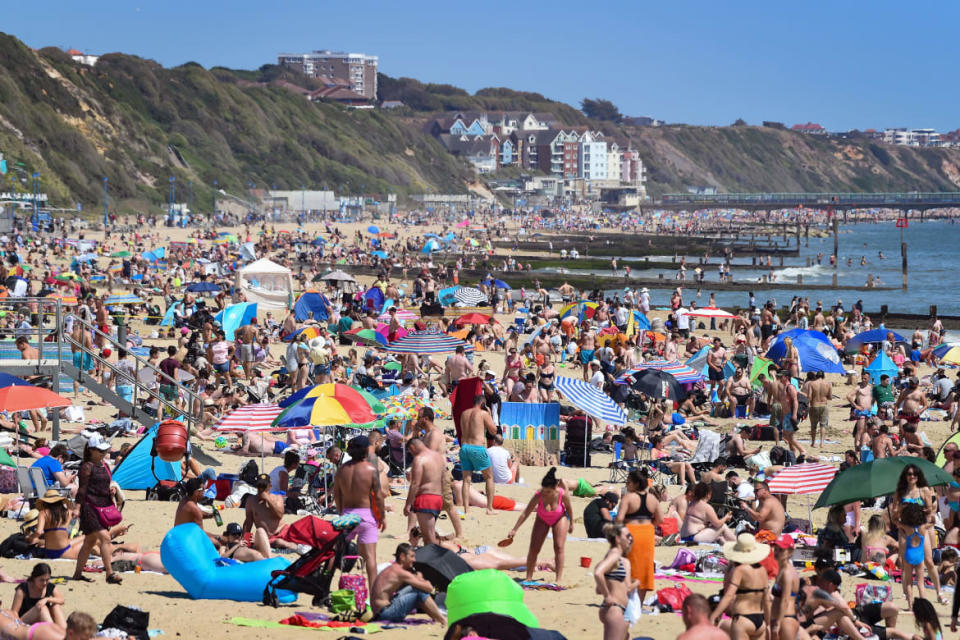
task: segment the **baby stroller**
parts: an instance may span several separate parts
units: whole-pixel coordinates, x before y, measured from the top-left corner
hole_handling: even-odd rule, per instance
[[[337,568],[341,566],[347,546],[346,535],[358,524],[357,520],[348,518],[339,518],[332,522],[313,516],[307,516],[289,525],[284,537],[288,541],[309,546],[310,550],[284,570],[274,571],[264,590],[263,604],[277,607],[279,602],[277,591],[284,590],[313,595],[312,605],[318,607],[328,604],[332,579]]]

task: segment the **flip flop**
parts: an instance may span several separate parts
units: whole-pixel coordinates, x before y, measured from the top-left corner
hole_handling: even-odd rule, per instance
[[[508,537],[498,542],[498,547],[504,548],[509,546],[513,543],[514,539]]]
[[[110,584],[114,584],[118,585],[122,584],[122,578],[115,573],[113,573],[106,578],[106,582]]]
[[[78,577],[71,577],[71,580],[75,581],[79,581],[88,583],[92,583],[95,581],[94,580],[88,577],[80,575],[82,576]]]

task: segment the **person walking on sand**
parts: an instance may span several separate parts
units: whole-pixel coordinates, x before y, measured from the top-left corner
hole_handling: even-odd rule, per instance
[[[470,503],[470,487],[472,471],[481,472],[484,478],[487,502],[486,514],[491,515],[497,514],[493,508],[494,490],[494,481],[491,462],[486,449],[486,437],[496,435],[497,429],[489,412],[485,410],[485,403],[483,394],[478,394],[474,399],[473,407],[464,411],[461,417],[461,426],[462,436],[460,452],[460,462],[463,473],[462,490],[462,501],[464,513],[467,514]]]
[[[628,635],[629,624],[624,618],[629,595],[636,585],[632,577],[629,560],[626,556],[633,542],[632,534],[622,525],[613,523],[604,526],[603,533],[610,546],[605,556],[596,566],[593,574],[596,584],[596,592],[604,598],[599,609],[599,617],[604,629],[603,640],[621,640]]]
[[[442,475],[445,470],[444,460],[438,453],[426,447],[421,439],[414,437],[407,444],[412,460],[410,475],[410,486],[403,511],[405,516],[415,515],[420,530],[426,543],[433,544],[438,542],[435,527],[436,521],[442,509]]]
[[[369,438],[361,435],[350,440],[347,447],[347,453],[352,459],[338,470],[334,479],[333,492],[336,506],[339,514],[355,514],[361,516],[361,523],[349,534],[348,539],[357,538],[359,553],[364,560],[369,585],[373,585],[377,575],[376,546],[380,532],[386,529],[384,500],[380,491],[378,470],[366,459],[369,447]]]
[[[512,540],[521,526],[532,513],[537,512],[534,524],[527,556],[526,571],[526,580],[532,580],[537,564],[537,558],[548,533],[552,533],[555,558],[556,582],[561,583],[563,574],[565,541],[568,533],[573,529],[572,509],[569,493],[565,492],[556,476],[556,467],[551,467],[541,482],[541,489],[534,494],[514,526],[507,535],[508,539]]]
[[[462,525],[453,500],[452,475],[446,464],[447,443],[444,433],[434,422],[435,414],[432,408],[426,406],[421,408],[418,417],[423,441],[426,446],[440,455],[444,462],[442,470],[441,486],[442,506],[444,512],[446,512],[453,527],[455,539],[459,540],[463,538]]]
[[[798,396],[796,388],[791,384],[789,371],[782,370],[777,373],[780,379],[779,392],[779,400],[782,410],[781,426],[783,433],[783,438],[787,443],[791,451],[798,456],[806,454],[806,452],[796,439],[796,434],[798,423]]]
[[[649,471],[646,466],[630,471],[626,483],[626,493],[620,502],[616,522],[625,525],[633,537],[633,544],[628,555],[631,563],[632,577],[638,581],[638,593],[641,603],[645,600],[647,592],[654,589],[654,564],[655,526],[663,522],[659,501],[649,490],[650,482]]]
[[[106,582],[110,584],[122,584],[122,579],[113,570],[111,564],[113,550],[108,527],[119,522],[104,522],[101,516],[101,511],[108,511],[110,507],[116,510],[111,493],[111,484],[112,476],[104,459],[111,446],[98,435],[90,437],[84,450],[82,462],[79,473],[78,489],[76,499],[80,515],[79,519],[80,529],[85,535],[84,541],[78,553],[73,579],[86,582],[94,582],[82,573],[94,545],[98,543],[106,576]]]
[[[825,435],[829,425],[829,401],[832,397],[832,385],[824,376],[824,372],[817,372],[812,379],[807,381],[803,387],[809,401],[809,417],[811,428],[811,447],[816,446],[816,439],[818,427],[820,432],[820,448],[824,446]]]

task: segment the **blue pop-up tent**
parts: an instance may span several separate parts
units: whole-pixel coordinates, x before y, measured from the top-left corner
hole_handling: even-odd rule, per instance
[[[113,478],[123,490],[146,490],[155,486],[159,480],[181,481],[180,463],[166,462],[157,457],[154,462],[151,452],[158,428],[158,423],[147,430],[143,436],[113,470]]]
[[[709,366],[707,363],[707,357],[709,352],[712,347],[709,345],[703,347],[695,354],[685,362],[686,365],[701,373],[705,378],[709,378]],[[724,363],[723,374],[724,379],[728,378],[735,374],[736,370],[735,366],[732,362],[728,361]]]
[[[372,287],[363,294],[364,302],[364,308],[376,311],[382,310],[385,299],[383,291],[378,287]]]
[[[245,325],[250,324],[251,320],[256,317],[257,311],[257,303],[241,303],[229,306],[215,316],[215,320],[220,323],[227,340],[233,340],[235,331],[240,327]]]
[[[308,290],[299,296],[294,306],[294,310],[295,318],[298,322],[302,322],[308,318],[308,314],[311,313],[314,320],[321,322],[328,320],[328,315],[326,308],[331,305],[325,295],[315,290]]]
[[[881,375],[888,375],[892,378],[896,377],[899,371],[898,367],[889,357],[885,352],[881,351],[868,366],[863,369],[871,374],[871,384],[879,384]]]

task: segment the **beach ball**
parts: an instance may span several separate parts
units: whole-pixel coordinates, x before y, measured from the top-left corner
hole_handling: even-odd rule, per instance
[[[223,436],[220,436],[215,439],[214,444],[217,449],[223,449],[227,447],[228,443],[227,438]]]

